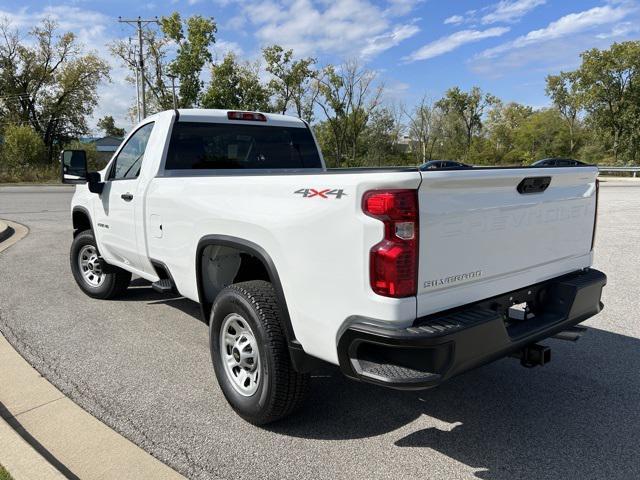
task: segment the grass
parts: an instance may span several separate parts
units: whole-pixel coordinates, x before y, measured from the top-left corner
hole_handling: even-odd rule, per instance
[[[0,480],[13,480],[13,478],[5,468],[1,465],[0,466]]]
[[[11,168],[0,169],[0,183],[20,183],[24,182],[31,183],[59,183],[59,179],[60,173],[58,164],[50,166],[48,165],[37,166],[19,166]]]

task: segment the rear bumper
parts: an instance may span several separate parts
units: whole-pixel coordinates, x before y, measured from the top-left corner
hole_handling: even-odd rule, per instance
[[[602,289],[606,283],[605,274],[592,268],[560,277],[525,288],[448,311],[416,319],[411,327],[400,329],[385,328],[368,318],[355,318],[338,340],[338,353],[341,370],[349,377],[398,389],[421,389],[433,387],[453,376],[516,352],[528,345],[552,336],[599,313],[604,306],[600,301]],[[535,314],[533,318],[523,321],[512,321],[507,318],[507,310],[512,304],[526,302]]]

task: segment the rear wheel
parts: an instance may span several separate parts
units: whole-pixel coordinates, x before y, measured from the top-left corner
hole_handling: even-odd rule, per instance
[[[113,298],[123,294],[126,290],[131,280],[131,273],[119,268],[106,264],[100,256],[92,230],[86,230],[76,235],[71,246],[70,257],[70,264],[73,275],[80,288],[88,295],[94,298],[105,299]]]
[[[295,371],[291,363],[286,340],[280,321],[280,311],[275,293],[271,284],[265,281],[250,281],[231,285],[220,292],[212,309],[210,325],[210,347],[215,373],[224,395],[232,407],[242,418],[256,425],[263,425],[288,416],[302,404],[307,393],[309,376]]]

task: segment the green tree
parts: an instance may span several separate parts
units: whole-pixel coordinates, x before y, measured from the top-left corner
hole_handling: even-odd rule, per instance
[[[5,168],[26,167],[32,167],[42,163],[45,157],[46,149],[45,145],[42,139],[34,129],[28,125],[12,125],[6,127],[3,132],[2,155],[2,163]]]
[[[112,116],[106,116],[98,120],[97,125],[98,128],[104,131],[105,135],[109,136],[120,137],[124,137],[126,131],[122,128],[116,127],[115,122]]]
[[[441,125],[442,137],[437,143],[436,147],[433,154],[433,158],[460,160],[464,160],[470,155],[470,150],[467,143],[466,134],[466,129],[465,125],[460,117],[457,113],[450,111],[443,111],[440,106],[436,103],[438,109],[442,112],[441,119]]]
[[[325,121],[316,122],[312,127],[314,134],[322,152],[326,163],[329,168],[334,168],[339,166],[335,154],[337,148],[335,144],[335,136],[328,120],[323,120]]]
[[[576,145],[575,139],[578,120],[578,115],[582,106],[582,99],[579,91],[578,80],[576,72],[562,72],[558,75],[548,75],[546,81],[546,93],[552,100],[554,105],[562,115],[568,127],[570,140],[570,150],[569,154],[573,155]]]
[[[474,87],[468,92],[463,92],[458,86],[447,90],[444,97],[435,104],[446,113],[451,113],[458,117],[464,126],[466,143],[466,149],[467,155],[470,150],[474,133],[480,133],[482,126],[482,117],[485,109],[497,102],[497,98],[489,94],[483,94],[479,87]]]
[[[568,156],[570,149],[570,140],[568,132],[565,126],[565,120],[555,107],[537,111],[528,116],[525,122],[515,132],[514,148],[510,153],[510,163],[531,163],[540,159],[550,157],[563,157]]]
[[[360,141],[368,122],[369,117],[380,105],[384,86],[375,84],[376,73],[363,67],[355,60],[350,60],[338,68],[331,65],[325,67],[317,81],[318,95],[315,102],[323,112],[333,138],[330,144],[335,148],[330,154],[334,157],[336,165],[340,166],[345,159],[355,165]]]
[[[266,87],[262,85],[259,78],[257,65],[239,62],[233,53],[228,53],[220,64],[211,66],[211,81],[202,96],[201,105],[205,108],[230,109],[265,111],[270,111],[269,100],[269,93]]]
[[[175,58],[168,64],[168,73],[177,77],[179,84],[179,90],[178,107],[187,108],[196,105],[203,85],[200,79],[200,74],[206,64],[213,60],[209,49],[215,42],[216,24],[212,18],[206,18],[196,15],[187,18],[184,22],[178,12],[174,12],[170,16],[161,18],[160,23],[163,34],[178,46]]]
[[[640,79],[640,41],[628,41],[630,42],[615,43],[607,50],[592,49],[582,53],[582,64],[575,73],[584,101],[585,107],[597,127],[607,131],[611,140],[611,151],[616,162],[621,151],[626,151],[628,158],[637,161],[639,152],[637,139],[640,138]]]
[[[52,163],[56,157],[58,146],[70,139],[88,132],[87,118],[93,111],[98,102],[97,87],[102,81],[108,79],[109,69],[108,64],[93,53],[84,54],[73,33],[58,33],[56,22],[46,19],[30,31],[26,40],[6,21],[0,23],[0,89],[3,99],[0,105],[0,117],[9,122],[29,125],[44,142],[47,160]]]
[[[412,153],[418,162],[423,163],[432,160],[436,148],[443,139],[444,135],[443,112],[424,96],[423,96],[411,113],[405,113],[409,122],[409,136],[411,140]]]
[[[518,103],[512,102],[505,105],[501,102],[497,102],[488,113],[485,124],[487,136],[489,140],[489,144],[485,145],[484,152],[480,155],[483,159],[483,163],[518,163],[525,156],[525,152],[519,149],[520,147],[517,142],[520,130],[524,128],[528,121],[530,116],[534,113],[532,108]]]
[[[313,58],[306,58],[298,60],[293,60],[293,50],[284,50],[279,44],[263,48],[263,54],[266,64],[266,71],[273,76],[268,85],[274,97],[276,111],[285,114],[292,104],[298,117],[310,121],[313,113],[313,104],[315,91],[313,81],[316,77],[316,72],[311,68],[317,61]]]
[[[211,61],[210,47],[215,43],[216,24],[214,20],[196,15],[183,20],[179,13],[175,12],[160,19],[160,30],[148,27],[143,30],[145,76],[145,86],[147,90],[147,114],[173,108],[173,96],[170,75],[175,76],[179,87],[176,98],[179,108],[186,108],[198,106],[203,85],[200,79],[202,71]],[[109,45],[110,52],[132,71],[136,71],[138,60],[137,46],[126,40],[117,40]],[[132,85],[137,82],[134,74],[126,78]],[[177,45],[175,55],[171,55],[171,44]],[[131,112],[133,117],[137,115],[135,106]]]
[[[363,136],[363,159],[365,164],[371,166],[380,166],[395,163],[399,158],[397,147],[401,127],[398,123],[396,116],[390,107],[386,107],[375,110],[371,113]]]

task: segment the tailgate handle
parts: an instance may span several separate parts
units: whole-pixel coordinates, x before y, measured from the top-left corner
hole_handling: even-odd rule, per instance
[[[518,184],[517,189],[520,194],[540,193],[545,191],[548,187],[551,182],[551,176],[544,176],[542,177],[529,177],[525,178]]]

